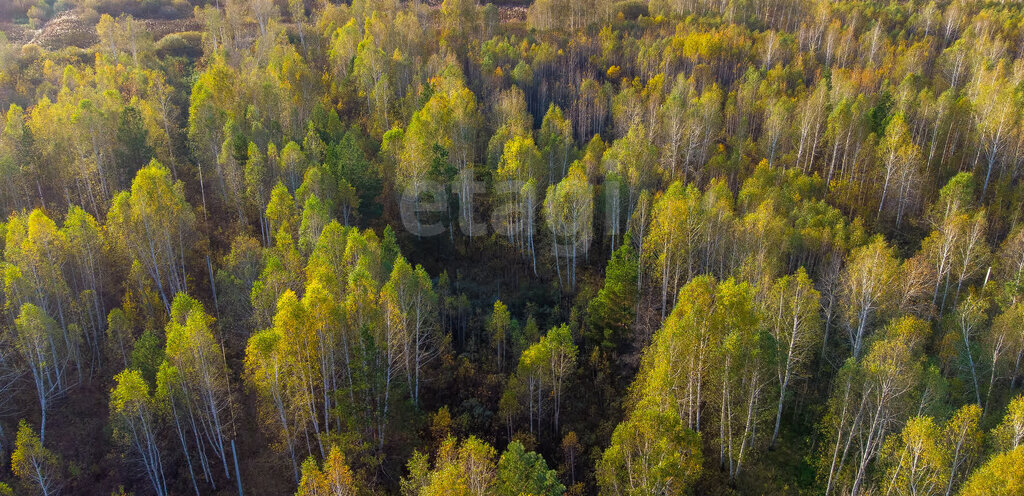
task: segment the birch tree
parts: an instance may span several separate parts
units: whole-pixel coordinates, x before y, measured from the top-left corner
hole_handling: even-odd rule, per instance
[[[40,408],[40,443],[45,441],[47,415],[54,401],[64,396],[76,383],[76,377],[72,375],[79,338],[76,334],[67,335],[61,331],[58,324],[43,309],[27,302],[21,308],[15,321],[16,339],[15,344],[29,370]]]
[[[947,496],[953,494],[964,481],[980,455],[984,439],[984,435],[980,426],[982,411],[978,405],[968,404],[956,411],[943,425],[940,449],[943,455],[944,469],[948,472],[945,476],[947,483],[943,493]]]
[[[849,342],[854,358],[859,358],[867,335],[878,320],[891,308],[895,283],[899,276],[899,265],[894,253],[882,237],[877,236],[866,245],[853,250],[849,256],[842,277],[841,305],[844,310],[845,322]]]
[[[1013,99],[1013,84],[1006,79],[1002,72],[1002,67],[992,68],[993,72],[980,74],[975,80],[975,84],[969,93],[972,101],[973,116],[979,142],[985,161],[985,173],[981,195],[985,197],[993,172],[1005,159],[1006,149],[1013,140],[1014,134],[1018,132],[1019,118],[1013,114],[1011,105],[1006,104]]]
[[[694,261],[697,242],[702,231],[704,218],[700,210],[700,195],[694,186],[684,186],[679,182],[674,182],[661,196],[655,199],[651,214],[650,230],[647,237],[644,241],[647,263],[654,265],[656,279],[661,285],[662,317],[670,312],[675,303],[674,298],[679,290],[680,283],[694,275]]]
[[[66,484],[61,460],[56,454],[43,446],[41,437],[37,437],[26,421],[20,420],[11,458],[11,469],[14,475],[23,481],[29,489],[43,496],[54,496],[59,495]]]
[[[349,468],[345,456],[338,447],[333,446],[323,463],[322,469],[314,458],[310,457],[302,464],[302,478],[295,496],[356,496],[358,488],[353,473]]]
[[[507,352],[511,322],[511,318],[506,305],[497,299],[494,304],[492,313],[487,323],[487,329],[490,335],[492,345],[496,351],[495,364],[499,373],[503,371],[505,359]]]
[[[158,409],[149,390],[149,386],[137,370],[126,369],[114,377],[115,385],[110,394],[110,402],[111,422],[114,428],[114,436],[120,443],[133,452],[138,461],[142,465],[155,493],[161,496],[169,494],[160,449],[157,443],[158,429]]]
[[[107,312],[103,299],[107,278],[104,269],[108,266],[107,248],[108,242],[99,224],[94,217],[78,207],[70,207],[61,231],[68,243],[68,256],[73,274],[69,282],[72,294],[76,295],[77,305],[86,316],[79,319],[84,340],[92,353],[92,362],[98,365],[101,354],[101,338],[105,333]]]
[[[719,414],[718,437],[720,464],[727,469],[730,480],[735,481],[740,474],[747,456],[761,445],[761,439],[766,431],[760,424],[765,416],[763,398],[770,383],[769,375],[772,356],[766,336],[760,329],[753,303],[753,291],[749,285],[726,280],[718,285],[716,299],[719,323],[725,332],[721,345],[720,382],[721,386],[717,399]]]
[[[920,149],[912,140],[908,126],[902,115],[896,115],[886,127],[885,136],[880,140],[878,152],[879,159],[882,164],[881,194],[876,218],[880,220],[890,198],[893,205],[890,217],[894,219],[897,230],[905,214],[914,203],[919,180],[922,160]]]
[[[977,339],[979,335],[986,326],[988,318],[989,302],[984,296],[972,293],[959,304],[951,316],[953,328],[959,339],[961,347],[961,356],[966,358],[967,369],[969,373],[976,403],[982,405],[978,368],[975,357],[977,346]]]
[[[209,461],[210,454],[219,460],[227,479],[231,479],[227,448],[233,435],[231,423],[231,401],[228,380],[228,371],[222,348],[212,333],[213,318],[206,313],[201,303],[185,294],[179,294],[174,299],[170,314],[170,320],[165,329],[166,341],[165,360],[158,375],[158,387],[163,391],[159,395],[169,402],[177,429],[186,430],[196,445],[192,451],[183,443],[186,457],[197,456],[209,482],[215,486]]]
[[[1019,324],[1024,318],[1024,306],[1019,302],[1004,311],[995,318],[989,328],[983,331],[980,337],[981,351],[985,354],[987,365],[989,369],[989,377],[985,400],[981,405],[984,411],[989,411],[993,391],[997,380],[1012,375],[1010,368],[1011,362],[1015,359],[1019,361],[1020,354],[1024,348],[1024,333],[1020,332]]]
[[[554,183],[564,177],[568,170],[574,150],[574,141],[572,132],[572,124],[564,114],[560,107],[552,103],[549,107],[542,120],[541,126],[537,133],[536,143],[541,154],[541,161],[546,164],[548,183]]]
[[[249,383],[256,391],[261,400],[260,411],[265,413],[267,418],[273,418],[280,430],[274,429],[281,443],[290,456],[295,481],[299,481],[299,467],[297,461],[296,445],[300,434],[305,428],[305,422],[309,416],[307,410],[303,408],[301,398],[308,394],[303,386],[297,383],[291,369],[292,363],[282,343],[283,337],[277,329],[270,328],[257,332],[250,337],[246,348],[245,359],[245,369]]]
[[[806,376],[808,366],[822,338],[822,328],[819,310],[820,294],[814,288],[804,269],[800,268],[796,273],[777,280],[763,300],[764,323],[775,340],[776,352],[775,366],[779,390],[778,402],[773,433],[769,445],[773,447],[778,437],[784,405],[791,380]]]
[[[686,492],[702,473],[703,459],[699,435],[683,426],[678,416],[670,412],[662,412],[651,405],[645,405],[635,411],[614,429],[610,446],[604,451],[597,467],[597,476],[600,494],[621,496],[640,494],[681,494]]]
[[[529,254],[536,273],[536,254],[534,242],[536,233],[537,188],[543,179],[542,156],[532,138],[515,136],[506,142],[497,168],[497,177],[503,181],[500,192],[510,195],[510,200],[499,206],[494,213],[494,224],[496,229],[501,229],[519,251],[524,255]]]
[[[556,185],[549,186],[545,197],[543,209],[547,225],[552,237],[551,244],[559,281],[573,289],[576,284],[576,270],[579,256],[586,257],[593,234],[594,188],[588,181],[582,168],[578,162],[571,166],[568,175]],[[564,274],[562,267],[564,262]]]
[[[74,316],[72,309],[74,302],[69,285],[64,274],[68,267],[68,241],[64,233],[57,229],[56,224],[39,208],[26,215],[16,215],[11,217],[6,229],[3,270],[4,294],[12,316],[25,304],[31,304],[56,319],[58,335],[56,343],[63,349],[72,371],[83,367],[79,346],[83,326]],[[45,426],[40,426],[42,432]]]
[[[904,317],[891,322],[872,343],[867,353],[859,360],[851,357],[841,369],[831,396],[822,426],[827,442],[821,446],[820,471],[826,494],[837,492],[855,494],[868,489],[870,464],[882,449],[886,436],[901,425],[901,421],[915,404],[914,395],[919,387],[922,375],[921,348],[930,331],[927,323],[913,317]]]
[[[167,312],[171,312],[171,300],[178,293],[187,291],[186,260],[192,249],[196,234],[195,217],[191,207],[185,199],[182,183],[173,181],[169,170],[157,162],[153,161],[137,173],[130,192],[122,192],[113,199],[107,218],[107,226],[114,239],[119,241],[131,258],[139,261],[154,284]]]
[[[880,454],[880,463],[887,466],[880,488],[887,494],[906,495],[938,495],[948,483],[948,476],[943,463],[942,441],[939,428],[931,417],[920,416],[910,419],[899,434],[894,434],[887,440]]]

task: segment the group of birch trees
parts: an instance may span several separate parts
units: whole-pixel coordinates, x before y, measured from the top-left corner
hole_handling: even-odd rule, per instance
[[[407,494],[609,494],[763,493],[963,495],[1020,493],[1024,461],[1024,235],[1020,206],[1024,165],[1024,13],[1013,2],[758,0],[726,3],[700,0],[477,2],[190,0],[159,2],[17,0],[2,7],[0,43],[0,417],[0,495],[132,492],[158,495],[265,490],[306,495]],[[62,49],[65,22],[88,36]],[[190,31],[164,34],[184,22]]]

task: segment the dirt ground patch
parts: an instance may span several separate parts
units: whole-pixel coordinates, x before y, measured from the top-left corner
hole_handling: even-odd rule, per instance
[[[0,20],[0,29],[14,45],[35,44],[49,50],[55,50],[70,46],[85,48],[93,46],[98,40],[95,27],[97,17],[94,12],[88,12],[81,9],[75,9],[59,13],[38,29],[33,29],[27,25]],[[151,33],[155,42],[167,35],[173,33],[203,30],[201,25],[193,16],[179,19],[138,19]],[[510,5],[499,5],[499,15],[502,22],[525,21],[527,10],[526,6]],[[428,4],[436,8],[441,4],[440,0],[428,0]]]
[[[92,46],[98,41],[95,26],[96,15],[77,9],[59,13],[47,22],[39,29],[33,29],[26,25],[0,21],[0,31],[4,32],[10,42],[16,45],[35,44],[49,50],[55,50],[70,46],[85,48]],[[179,19],[138,19],[147,28],[156,41],[170,33],[201,30],[201,25],[195,18],[190,17]]]
[[[0,32],[4,33],[8,39],[9,42],[17,45],[21,45],[27,43],[31,39],[33,31],[28,26],[17,24],[8,21],[0,22]]]
[[[43,25],[41,29],[35,30],[28,43],[35,44],[47,49],[53,50],[69,46],[84,48],[91,46],[97,42],[95,26],[85,20],[82,12],[74,10],[59,13]]]

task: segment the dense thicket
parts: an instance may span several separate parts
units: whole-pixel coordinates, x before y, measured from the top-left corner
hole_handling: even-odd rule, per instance
[[[968,1],[660,0],[545,0],[479,5],[473,0],[427,3],[392,0],[17,0],[0,5],[0,305],[0,494],[605,495],[728,494],[1021,494],[1024,482],[1024,11],[1018,3]]]

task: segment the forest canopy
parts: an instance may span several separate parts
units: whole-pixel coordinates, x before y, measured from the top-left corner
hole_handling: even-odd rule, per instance
[[[442,0],[8,0],[0,9],[0,495],[586,495],[1022,495],[1024,490],[1024,11],[1021,2],[828,0]]]

